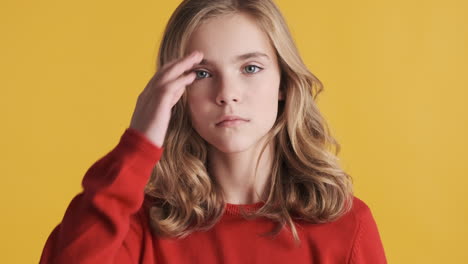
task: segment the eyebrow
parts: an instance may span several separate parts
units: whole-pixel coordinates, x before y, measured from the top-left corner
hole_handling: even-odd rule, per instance
[[[248,53],[247,53],[239,55],[233,59],[233,62],[236,62],[244,60],[251,58],[258,58],[263,57],[269,60],[270,60],[269,56],[267,54],[260,52],[250,52]],[[203,59],[202,60],[198,65],[204,65],[211,64],[211,62],[209,60]]]

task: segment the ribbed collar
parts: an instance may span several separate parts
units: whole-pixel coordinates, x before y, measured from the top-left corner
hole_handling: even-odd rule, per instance
[[[226,207],[225,212],[226,215],[237,216],[241,216],[241,214],[240,209],[243,208],[245,212],[246,211],[255,211],[261,208],[265,203],[263,202],[256,202],[258,203],[248,204],[236,204],[226,203]]]

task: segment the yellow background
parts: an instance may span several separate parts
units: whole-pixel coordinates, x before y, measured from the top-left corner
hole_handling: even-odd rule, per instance
[[[318,103],[342,146],[340,157],[344,167],[354,178],[356,194],[370,206],[378,225],[389,263],[465,263],[468,258],[467,241],[468,200],[466,196],[468,161],[466,157],[468,128],[467,93],[468,5],[466,1],[389,0],[295,1],[276,1],[286,18],[305,62],[325,85],[325,92],[320,95]],[[91,165],[115,146],[129,122],[138,96],[154,72],[156,55],[164,26],[179,1],[49,1],[11,1],[2,1],[0,12],[0,65],[1,171],[2,175],[0,257],[0,263],[37,263],[46,239],[61,219],[69,202],[81,189],[81,178]]]

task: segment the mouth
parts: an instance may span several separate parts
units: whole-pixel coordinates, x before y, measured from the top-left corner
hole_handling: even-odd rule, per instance
[[[245,123],[249,122],[249,120],[237,119],[233,119],[229,120],[225,120],[216,124],[217,127],[232,127],[244,124]]]
[[[223,115],[216,124],[216,126],[220,125],[226,122],[235,121],[244,121],[246,122],[251,121],[241,116],[235,115]]]

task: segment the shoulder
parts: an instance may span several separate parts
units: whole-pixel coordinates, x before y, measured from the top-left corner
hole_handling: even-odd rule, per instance
[[[348,247],[352,245],[353,240],[358,234],[363,222],[367,222],[371,213],[369,206],[361,199],[353,195],[351,210],[341,216],[336,220],[324,223],[314,224],[309,224],[303,221],[299,221],[299,226],[305,230],[308,235],[313,237],[320,238],[323,236],[324,238],[328,238],[332,235],[334,235],[336,240],[342,240],[342,242],[348,244]]]
[[[351,212],[358,221],[364,221],[370,217],[372,215],[370,207],[361,199],[355,196],[353,198],[353,205],[351,211]]]
[[[324,223],[316,224],[309,224],[302,221],[298,222],[301,230],[303,230],[308,238],[320,243],[325,244],[329,241],[334,243],[338,242],[342,244],[343,248],[351,248],[363,231],[364,227],[373,225],[373,219],[370,207],[361,199],[353,195],[351,210],[344,214],[336,220]]]
[[[348,263],[387,263],[384,249],[377,225],[370,208],[365,202],[358,198],[354,197],[352,213],[356,223],[356,230],[353,236],[353,245],[348,259]]]
[[[369,205],[362,200],[354,196],[353,205],[351,212],[355,220],[357,226],[356,227],[357,231],[362,234],[364,232],[368,233],[378,234],[378,230],[376,222],[374,218],[372,210]]]
[[[331,225],[337,228],[341,227],[345,227],[349,232],[349,229],[356,230],[358,229],[360,224],[364,221],[368,221],[368,220],[372,215],[371,210],[367,203],[361,199],[353,195],[352,201],[352,205],[350,210],[334,221],[323,224],[324,225]]]
[[[308,247],[314,250],[314,254],[318,255],[320,260],[324,262],[339,263],[348,263],[352,251],[356,249],[356,243],[363,239],[362,234],[364,223],[368,222],[371,214],[369,206],[361,199],[353,195],[351,210],[344,214],[336,220],[324,223],[316,224],[309,224],[301,221],[299,225],[299,229],[304,236],[305,241],[308,243]]]
[[[354,237],[356,240],[361,232],[371,226],[375,225],[375,221],[373,216],[372,211],[369,205],[361,199],[355,196],[353,198],[352,210],[342,217],[343,221],[347,221],[352,223],[353,228],[354,232]]]

